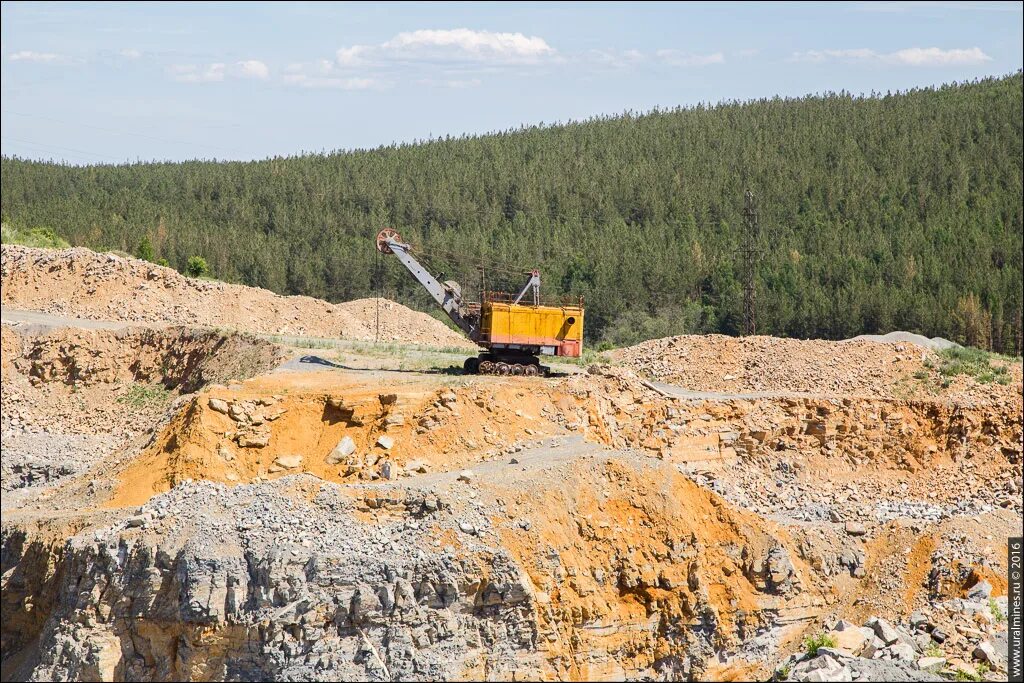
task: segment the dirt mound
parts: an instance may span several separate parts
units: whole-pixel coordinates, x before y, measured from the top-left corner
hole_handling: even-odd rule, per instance
[[[2,484],[5,490],[42,483],[81,471],[154,423],[180,394],[191,392],[207,384],[245,378],[268,371],[281,363],[285,352],[276,345],[258,338],[206,330],[129,328],[116,331],[61,328],[39,337],[2,325],[3,386],[0,410],[3,438]]]
[[[337,305],[305,296],[282,296],[263,289],[184,277],[175,270],[130,257],[99,253],[83,248],[54,250],[2,245],[2,301],[7,306],[87,319],[116,320],[161,325],[187,325],[224,328],[253,333],[326,337],[370,341],[376,338],[376,300],[364,300]],[[380,313],[380,341],[472,348],[465,338],[429,316],[415,312],[395,302],[383,301]]]
[[[13,365],[27,374],[36,382],[60,382],[81,387],[101,383],[131,382],[158,383],[169,389],[179,389],[186,394],[207,384],[263,374],[278,365],[286,358],[283,349],[265,340],[249,336],[176,327],[167,329],[131,328],[114,331],[65,328],[22,342],[20,358],[13,361]]]
[[[856,336],[851,340],[865,340],[885,343],[906,342],[912,343],[923,348],[937,350],[958,347],[956,343],[941,337],[937,337],[929,338],[918,334],[902,331],[895,331],[882,335],[865,334]]]
[[[333,375],[307,376],[305,385],[296,387],[291,376],[265,376],[233,388],[218,387],[196,397],[160,432],[142,455],[116,468],[119,482],[114,505],[139,504],[187,479],[203,479],[230,484],[269,480],[304,471],[338,483],[397,479],[419,473],[455,470],[508,453],[524,435],[538,438],[561,430],[542,416],[553,410],[553,398],[523,379],[503,382],[487,387],[454,386],[441,389],[413,382],[382,391],[379,382],[343,382]]]
[[[856,339],[843,341],[785,339],[766,336],[734,337],[719,335],[685,335],[651,340],[611,352],[612,360],[643,376],[696,391],[731,393],[788,392],[821,395],[848,395],[881,398],[911,398],[930,390],[918,380],[935,374],[934,368],[940,364],[933,352],[906,341],[890,343]],[[993,395],[1008,397],[1020,393],[1020,365],[1012,365],[1010,386],[983,385],[961,378],[942,391],[942,397],[969,403]]]

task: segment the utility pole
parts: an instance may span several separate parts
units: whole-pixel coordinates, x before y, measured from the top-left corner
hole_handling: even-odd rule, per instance
[[[757,211],[754,196],[748,188],[744,196],[744,237],[742,249],[743,259],[743,284],[744,290],[743,313],[743,336],[756,334],[756,299],[755,280],[757,264],[759,257],[760,237]]]

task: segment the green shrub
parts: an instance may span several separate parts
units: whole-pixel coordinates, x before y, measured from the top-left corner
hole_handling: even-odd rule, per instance
[[[995,599],[990,598],[988,603],[991,612],[996,622],[1000,624],[1006,622],[1006,615],[1003,613]]]
[[[12,226],[4,223],[1,231],[0,240],[4,244],[14,244],[29,247],[62,249],[70,247],[69,243],[58,235],[51,228],[37,227],[25,229]]]
[[[155,251],[148,237],[149,236],[144,236],[137,247],[136,254],[139,258],[148,261],[153,262],[155,258]]]
[[[133,383],[125,394],[123,394],[117,398],[117,402],[133,408],[139,409],[161,404],[169,398],[171,392],[162,385],[158,383],[152,384],[147,384]]]
[[[814,636],[808,636],[803,643],[804,649],[812,656],[816,655],[819,648],[824,647],[834,648],[837,644],[835,637],[830,634],[821,633]]]
[[[185,270],[185,275],[196,278],[210,275],[210,270],[206,260],[200,256],[190,256],[187,262]]]

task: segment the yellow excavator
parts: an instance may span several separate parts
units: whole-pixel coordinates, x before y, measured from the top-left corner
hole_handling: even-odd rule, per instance
[[[550,374],[550,368],[541,364],[540,357],[578,357],[582,354],[584,310],[582,296],[570,304],[542,305],[540,293],[540,275],[538,270],[529,271],[526,283],[517,294],[482,290],[480,302],[464,302],[460,286],[454,281],[440,282],[412,254],[412,246],[404,242],[396,231],[388,228],[380,231],[376,238],[376,248],[382,253],[395,255],[412,276],[420,283],[459,329],[484,350],[477,356],[466,359],[464,369],[467,374],[525,375],[533,376]]]

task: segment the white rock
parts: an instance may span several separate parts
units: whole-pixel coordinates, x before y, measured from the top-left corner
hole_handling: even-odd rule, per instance
[[[302,455],[283,455],[277,457],[274,462],[282,468],[290,469],[298,467],[302,463],[303,457]]]
[[[229,410],[229,406],[227,402],[221,399],[215,398],[209,398],[208,405],[210,409],[223,414],[227,414]]]

